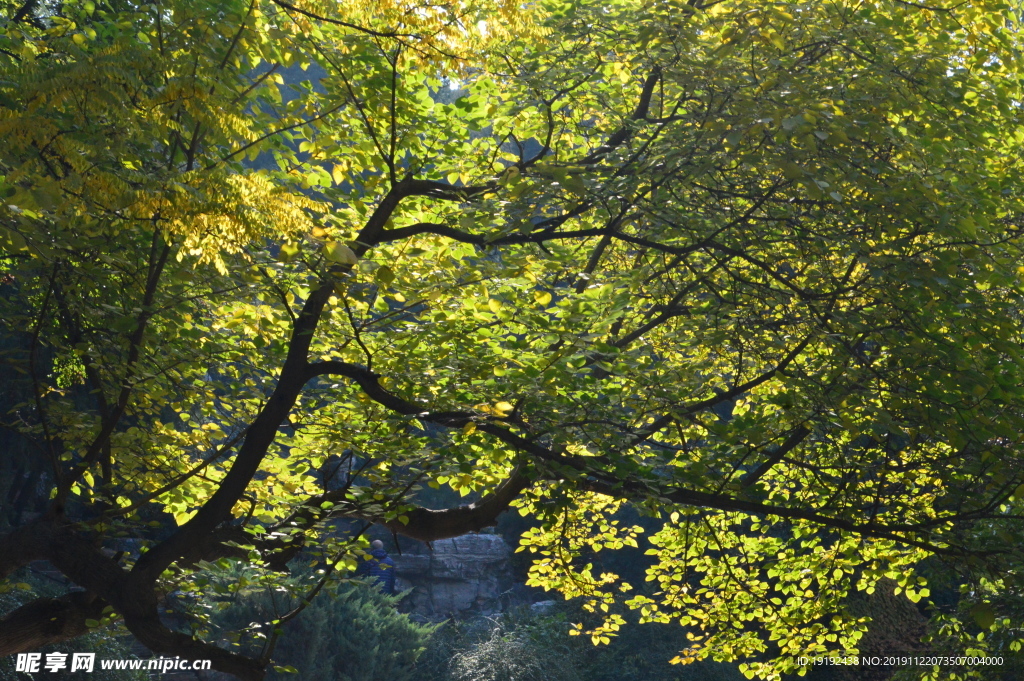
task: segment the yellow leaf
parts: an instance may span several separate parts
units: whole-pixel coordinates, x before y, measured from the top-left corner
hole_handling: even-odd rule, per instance
[[[335,184],[340,185],[344,181],[345,177],[344,171],[342,167],[338,165],[334,165],[332,169],[331,175],[333,180]]]
[[[281,245],[279,253],[280,261],[287,262],[294,258],[299,252],[300,248],[297,243],[286,243]]]
[[[625,84],[629,82],[631,78],[631,74],[628,69],[620,62],[614,62],[612,65],[612,70],[622,84]]]
[[[506,413],[511,411],[515,408],[510,402],[502,401],[495,404],[495,409],[502,413]]]
[[[324,249],[324,255],[329,261],[345,265],[352,265],[356,263],[358,259],[354,252],[346,245],[336,241],[326,242]]]

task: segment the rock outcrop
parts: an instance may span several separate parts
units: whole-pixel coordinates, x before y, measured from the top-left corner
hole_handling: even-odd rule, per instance
[[[474,534],[434,542],[429,546],[418,543],[408,548],[403,541],[402,554],[391,553],[397,568],[397,586],[399,590],[412,589],[412,593],[405,598],[401,609],[431,620],[492,614],[501,610],[500,596],[512,586],[511,551],[500,535]]]

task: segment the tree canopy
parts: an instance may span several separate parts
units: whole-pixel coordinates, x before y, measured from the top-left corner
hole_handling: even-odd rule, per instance
[[[157,614],[168,591],[208,594],[225,559],[244,561],[258,583],[270,583],[300,551],[320,556],[310,594],[359,559],[365,539],[337,532],[337,519],[365,521],[426,542],[481,529],[511,506],[539,521],[522,542],[535,556],[530,580],[609,614],[585,633],[600,643],[623,623],[612,604],[624,601],[650,619],[690,626],[694,645],[678,658],[740,659],[751,678],[798,672],[797,656],[854,649],[865,623],[844,610],[844,597],[890,575],[914,603],[930,596],[921,561],[936,560],[961,574],[974,616],[936,610],[934,636],[946,649],[973,653],[1019,644],[999,599],[1017,593],[1024,498],[1021,232],[1021,70],[1017,16],[1005,2],[664,0],[420,3],[412,1],[0,2],[0,265],[8,443],[31,483],[7,498],[44,492],[39,513],[10,513],[0,544],[0,576],[44,558],[86,591],[24,606],[0,620],[0,653],[32,650],[117,619],[154,652],[202,658],[242,679],[260,679],[273,658],[274,632],[256,659],[166,627]],[[594,570],[588,555],[642,543],[653,557],[646,588]],[[650,537],[612,517],[625,502],[664,522]],[[469,499],[449,509],[423,508],[422,488],[445,486]]]

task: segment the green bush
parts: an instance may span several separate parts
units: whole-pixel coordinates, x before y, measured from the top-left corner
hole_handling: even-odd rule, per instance
[[[369,583],[357,581],[343,583],[335,590],[323,592],[293,620],[286,623],[273,655],[275,666],[294,668],[298,673],[272,670],[267,681],[409,681],[416,661],[426,646],[435,627],[416,623],[395,609],[401,596],[386,596]],[[242,629],[255,621],[270,622],[295,603],[287,606],[265,594],[248,594],[215,620],[227,631]]]

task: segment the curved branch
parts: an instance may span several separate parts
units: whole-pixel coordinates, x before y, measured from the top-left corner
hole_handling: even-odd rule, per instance
[[[310,377],[325,374],[343,375],[356,381],[371,399],[397,412],[448,427],[460,427],[470,422],[476,423],[478,430],[492,435],[507,445],[541,460],[583,474],[579,484],[585,488],[615,497],[635,500],[654,498],[666,499],[673,503],[729,511],[738,511],[757,516],[774,516],[791,520],[805,520],[830,528],[854,533],[863,536],[887,539],[942,555],[987,555],[999,552],[983,552],[955,546],[941,546],[933,542],[904,536],[910,534],[929,536],[932,522],[913,525],[884,525],[872,522],[858,523],[842,518],[822,514],[813,509],[775,506],[720,493],[712,493],[682,488],[654,487],[627,477],[617,478],[613,473],[593,467],[608,463],[607,457],[578,457],[558,452],[520,435],[486,417],[466,412],[426,412],[416,405],[390,393],[380,386],[377,375],[362,367],[341,362],[320,362],[309,366]],[[809,337],[802,341],[773,369],[722,394],[689,405],[681,413],[693,414],[731,397],[741,394],[767,380],[788,365],[810,341]],[[674,416],[667,415],[659,419],[634,440],[633,446],[640,444]],[[429,526],[432,511],[421,509],[419,516],[425,527]],[[467,518],[473,518],[472,508],[450,514],[453,519],[464,513]],[[404,526],[399,524],[390,527],[400,532]],[[787,451],[799,443],[794,441]]]
[[[203,541],[205,536],[230,519],[233,506],[241,498],[276,436],[280,425],[287,417],[306,383],[317,373],[309,371],[308,351],[325,305],[334,291],[334,281],[329,278],[311,291],[293,325],[286,358],[272,395],[247,430],[234,462],[217,489],[192,518],[168,538],[141,556],[132,571],[134,577],[152,584],[164,569],[177,560],[191,554]],[[387,221],[403,199],[410,196],[450,192],[453,198],[485,190],[487,186],[458,188],[442,183],[418,180],[409,175],[390,189],[374,211],[361,231],[352,250],[361,257],[377,240]],[[382,390],[369,370],[361,369],[370,388],[375,384]]]
[[[381,231],[376,243],[384,243],[396,241],[422,234],[430,234],[447,237],[456,241],[478,245],[483,245],[487,242],[482,235],[471,234],[440,223],[429,223],[421,222],[409,226]]]
[[[259,466],[269,447],[276,437],[279,425],[285,420],[307,380],[306,371],[308,350],[323,308],[333,291],[333,286],[328,282],[311,292],[294,324],[288,353],[273,393],[248,430],[230,469],[216,491],[192,518],[167,539],[142,555],[132,572],[152,582],[169,565],[179,558],[186,555],[220,524],[230,519],[233,506],[240,499]]]
[[[20,607],[0,619],[0,657],[24,652],[33,651],[45,646],[61,642],[88,633],[90,627],[86,624],[87,620],[99,620],[108,604],[94,595],[79,590],[57,598],[39,598]]]
[[[740,486],[743,488],[749,487],[756,483],[759,479],[784,458],[786,454],[801,443],[811,432],[808,427],[801,425],[760,465],[741,479]]]
[[[302,532],[329,518],[355,518],[383,525],[394,532],[415,539],[428,542],[464,535],[493,525],[498,517],[531,482],[525,471],[526,465],[520,464],[490,493],[478,501],[448,509],[408,508],[399,512],[407,521],[387,517],[381,512],[367,513],[359,506],[346,501],[349,486],[307,498],[295,512],[267,530],[267,534],[255,537],[240,525],[223,526],[206,536],[179,559],[178,564],[187,567],[201,561],[214,561],[222,557],[247,558],[250,550],[242,546],[254,546],[262,555],[271,569],[287,573],[287,563],[305,547],[305,538]],[[293,531],[287,535],[276,532],[285,528]]]
[[[631,122],[642,120],[646,118],[657,85],[661,78],[661,68],[656,66],[648,76],[643,85],[638,103],[630,117]],[[628,140],[631,131],[629,123],[626,123],[610,136],[604,144],[586,157],[580,160],[580,164],[592,164],[598,161],[604,156]]]
[[[288,11],[294,12],[303,16],[330,24],[337,25],[357,31],[373,37],[390,38],[409,38],[418,37],[414,34],[391,31],[379,31],[348,22],[321,15],[301,8],[284,0],[270,0],[275,4]]]
[[[87,632],[87,620],[99,619],[108,605],[123,617],[127,627],[144,645],[156,652],[212,661],[214,668],[237,676],[247,681],[261,681],[264,675],[263,664],[167,629],[159,620],[159,600],[152,581],[123,569],[92,542],[69,528],[52,521],[39,521],[8,534],[0,543],[4,549],[0,554],[0,572],[36,559],[47,559],[70,580],[87,590],[54,599],[38,599],[16,610],[0,621],[0,655],[36,649],[44,645],[69,639]]]
[[[141,643],[154,652],[166,655],[175,655],[185,658],[210,660],[213,668],[219,671],[234,675],[243,681],[262,681],[266,672],[263,664],[256,660],[233,653],[214,645],[197,640],[188,635],[170,630],[162,624],[155,608],[145,614],[125,615],[125,624],[128,629]]]
[[[378,514],[371,514],[356,510],[347,510],[343,505],[334,507],[329,515],[365,520],[383,525],[395,533],[414,539],[427,542],[461,536],[494,525],[499,515],[510,507],[511,502],[532,482],[524,472],[525,466],[521,464],[515,467],[509,477],[500,483],[490,494],[475,502],[448,509],[430,509],[418,507],[401,512],[407,520],[387,519]],[[320,496],[317,500],[329,500],[330,494]]]

